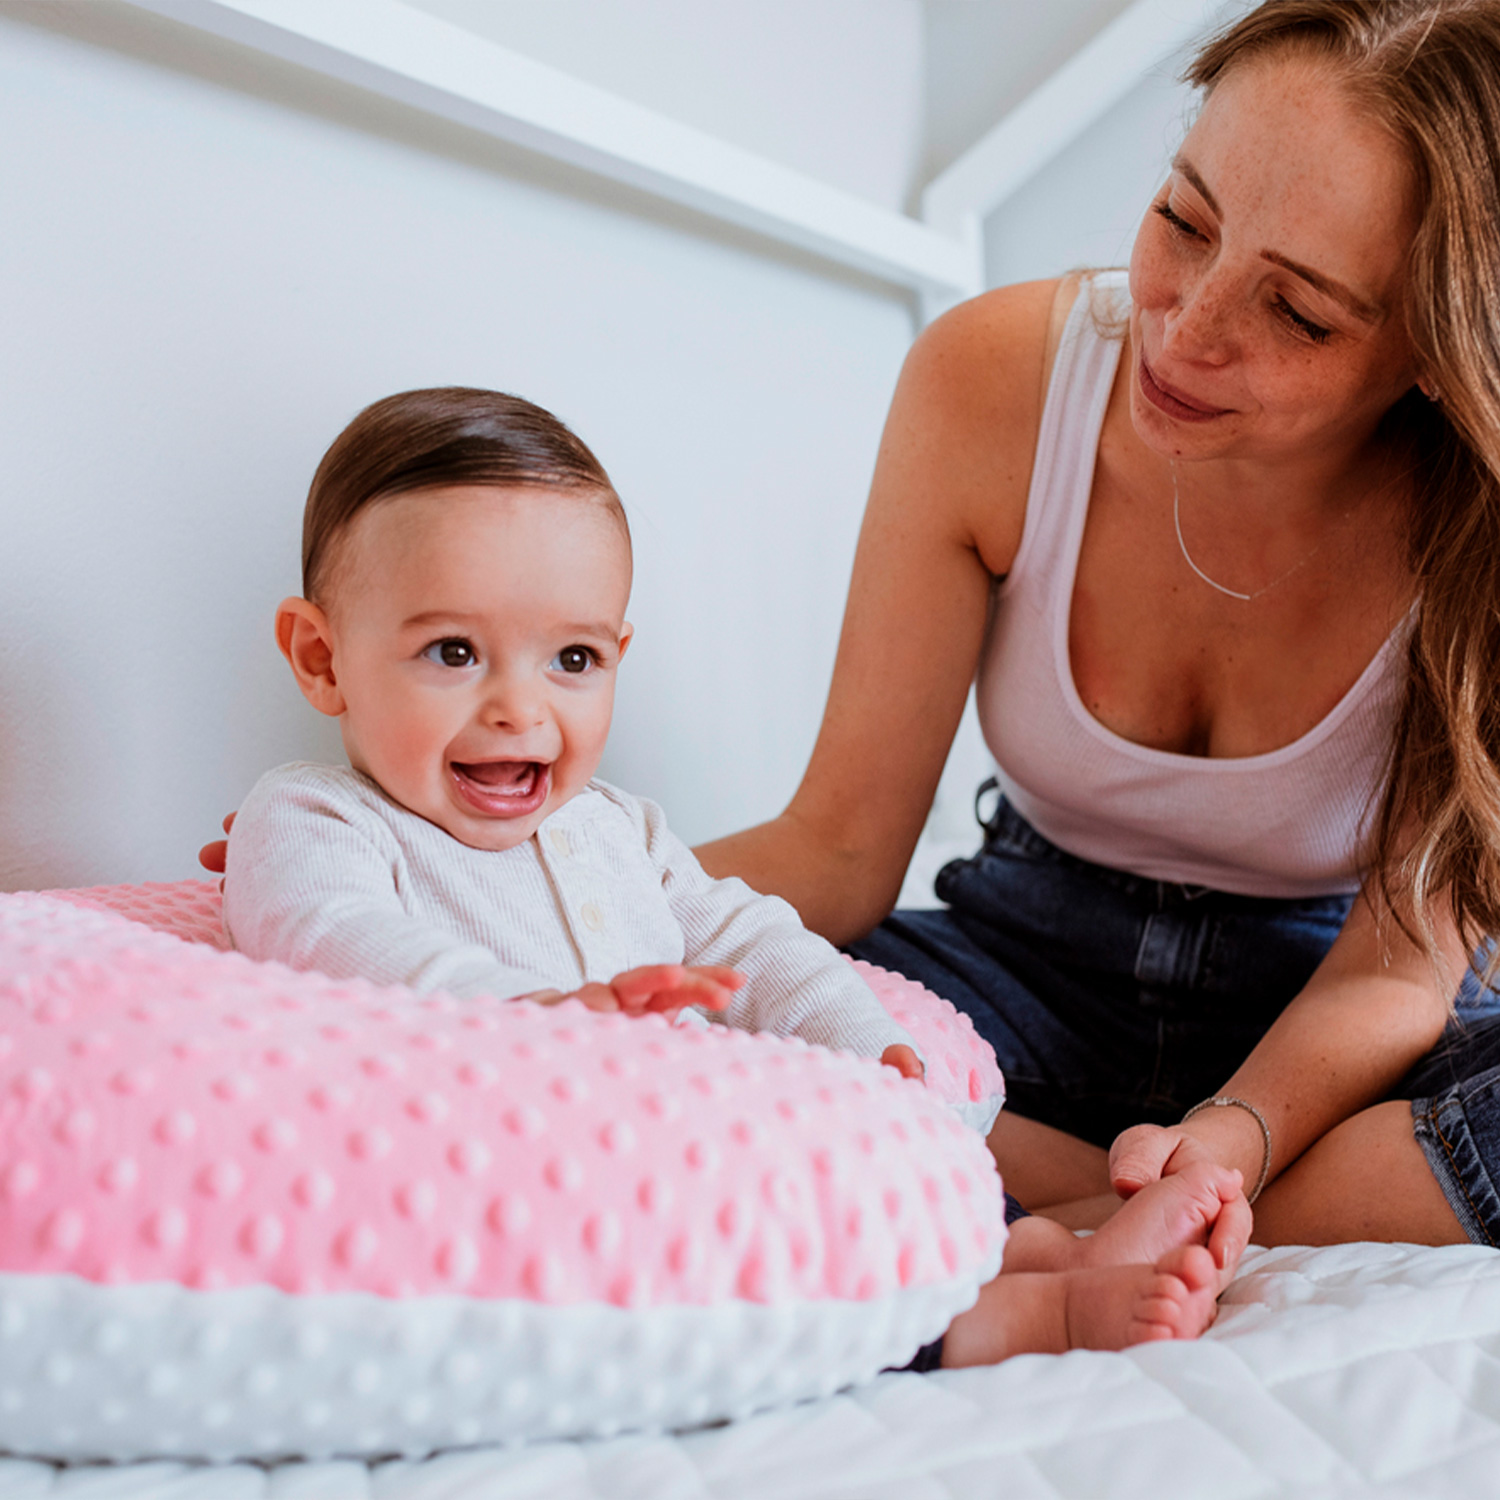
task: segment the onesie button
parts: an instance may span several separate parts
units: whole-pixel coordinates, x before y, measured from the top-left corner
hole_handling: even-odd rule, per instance
[[[549,829],[548,839],[554,854],[561,858],[568,858],[572,852],[571,843],[566,832],[560,828]]]
[[[580,909],[580,914],[585,926],[591,931],[596,932],[600,931],[605,925],[604,915],[598,905],[589,900]]]

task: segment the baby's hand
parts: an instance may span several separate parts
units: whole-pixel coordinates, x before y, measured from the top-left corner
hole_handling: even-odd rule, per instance
[[[586,984],[575,991],[546,990],[531,992],[515,997],[519,1001],[528,1001],[545,1005],[554,1005],[570,999],[577,999],[593,1011],[618,1011],[621,1007],[610,986],[595,982]]]
[[[609,987],[620,1009],[630,1014],[661,1013],[671,1018],[689,1005],[716,1011],[726,1009],[733,995],[746,981],[742,973],[725,966],[652,965],[630,970],[615,977]]]
[[[895,1069],[904,1077],[920,1080],[925,1078],[925,1068],[918,1056],[910,1046],[903,1044],[893,1044],[882,1051],[880,1062]]]
[[[742,973],[724,966],[690,966],[669,964],[645,966],[619,974],[608,984],[590,982],[573,991],[548,990],[532,992],[518,998],[549,1005],[575,998],[592,1010],[604,1012],[622,1011],[632,1015],[660,1013],[672,1018],[686,1006],[698,1006],[714,1011],[726,1009],[734,992],[746,982]]]

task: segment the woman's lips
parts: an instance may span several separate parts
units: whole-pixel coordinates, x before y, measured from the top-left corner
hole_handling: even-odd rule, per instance
[[[550,765],[533,761],[491,761],[474,763],[450,763],[449,768],[453,784],[460,799],[472,809],[487,817],[502,818],[520,818],[535,812],[545,804],[550,793]]]
[[[1212,407],[1189,399],[1182,394],[1163,386],[1155,377],[1143,353],[1138,357],[1138,382],[1145,398],[1165,413],[1179,420],[1194,422],[1208,421],[1225,414],[1228,409]]]

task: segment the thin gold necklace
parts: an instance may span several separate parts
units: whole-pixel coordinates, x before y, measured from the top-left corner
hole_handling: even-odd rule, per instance
[[[1249,593],[1233,590],[1211,578],[1192,558],[1185,543],[1180,522],[1180,501],[1176,463],[1174,459],[1170,464],[1173,486],[1174,525],[1181,554],[1193,572],[1205,583],[1223,595],[1245,602],[1252,601],[1271,591],[1309,563],[1322,548],[1327,539],[1326,535],[1288,569],[1259,589]]]

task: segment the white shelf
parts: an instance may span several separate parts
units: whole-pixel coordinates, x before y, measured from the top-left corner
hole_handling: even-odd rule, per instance
[[[984,289],[983,219],[1048,160],[1129,91],[1145,72],[1213,19],[1218,0],[1137,0],[924,191],[922,221],[887,209],[690,127],[395,0],[126,0],[136,6],[606,177],[916,292],[927,315]]]

